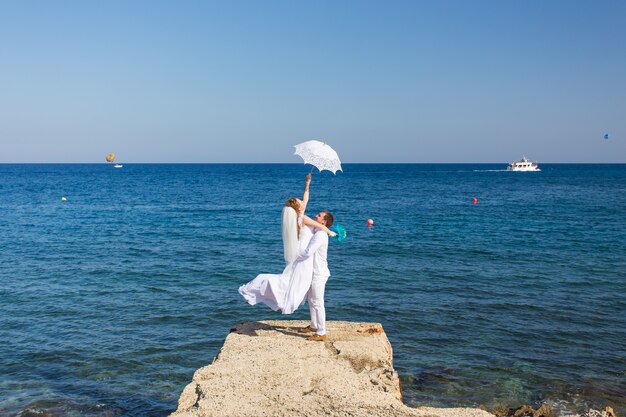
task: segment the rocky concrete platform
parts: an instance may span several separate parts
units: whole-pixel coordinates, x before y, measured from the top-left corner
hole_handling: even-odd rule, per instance
[[[413,416],[462,417],[494,417],[490,413],[477,409],[465,409],[409,408],[403,404],[399,378],[393,367],[392,347],[381,325],[377,323],[328,322],[328,339],[323,342],[306,341],[306,336],[297,330],[307,325],[305,321],[263,321],[241,323],[234,326],[213,363],[196,371],[190,384],[185,387],[179,399],[179,407],[170,417],[193,417],[226,416],[238,417],[267,416],[329,416],[380,417]]]

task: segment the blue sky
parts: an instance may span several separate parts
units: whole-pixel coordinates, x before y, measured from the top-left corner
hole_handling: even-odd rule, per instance
[[[121,162],[299,162],[292,145],[310,139],[324,139],[336,149],[344,162],[508,162],[524,155],[540,162],[626,162],[626,2],[620,1],[229,1],[116,1],[96,2],[0,1],[0,162],[102,162],[106,153],[115,152]]]

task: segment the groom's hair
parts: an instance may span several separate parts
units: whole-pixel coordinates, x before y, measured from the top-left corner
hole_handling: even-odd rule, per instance
[[[322,213],[324,213],[324,219],[326,223],[326,227],[331,227],[334,221],[333,215],[329,212],[325,210],[323,210]]]

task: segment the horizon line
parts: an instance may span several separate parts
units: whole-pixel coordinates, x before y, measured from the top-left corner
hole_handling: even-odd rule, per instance
[[[290,162],[124,162],[120,164],[135,165],[311,165],[307,164]],[[505,164],[509,163],[499,161],[497,162],[342,162],[342,165],[412,165],[433,165],[438,164],[442,165],[457,164],[467,165],[474,164],[485,164],[496,165]],[[0,162],[0,165],[113,165],[113,163],[103,162]],[[584,162],[579,161],[575,162],[541,162],[540,165],[548,164],[552,165],[561,164],[584,164],[607,165],[615,165],[626,164],[626,162]]]

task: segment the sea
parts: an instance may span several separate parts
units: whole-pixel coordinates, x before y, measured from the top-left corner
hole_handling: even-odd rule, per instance
[[[328,320],[382,323],[391,344],[406,403],[411,406],[485,407],[551,404],[557,416],[576,415],[611,405],[620,416],[626,415],[626,164],[541,164],[541,172],[507,172],[504,164],[344,164],[342,173],[314,172],[308,214],[328,209],[347,231],[347,240],[329,244],[329,266],[332,274],[325,291]],[[238,322],[272,319],[308,319],[308,307],[286,317],[261,305],[248,306],[236,289],[260,273],[280,273],[284,265],[280,227],[280,212],[287,197],[301,195],[309,166],[298,164],[126,164],[119,170],[108,164],[0,164],[0,416],[165,416],[176,410],[178,396],[198,368],[212,363],[231,327]]]

